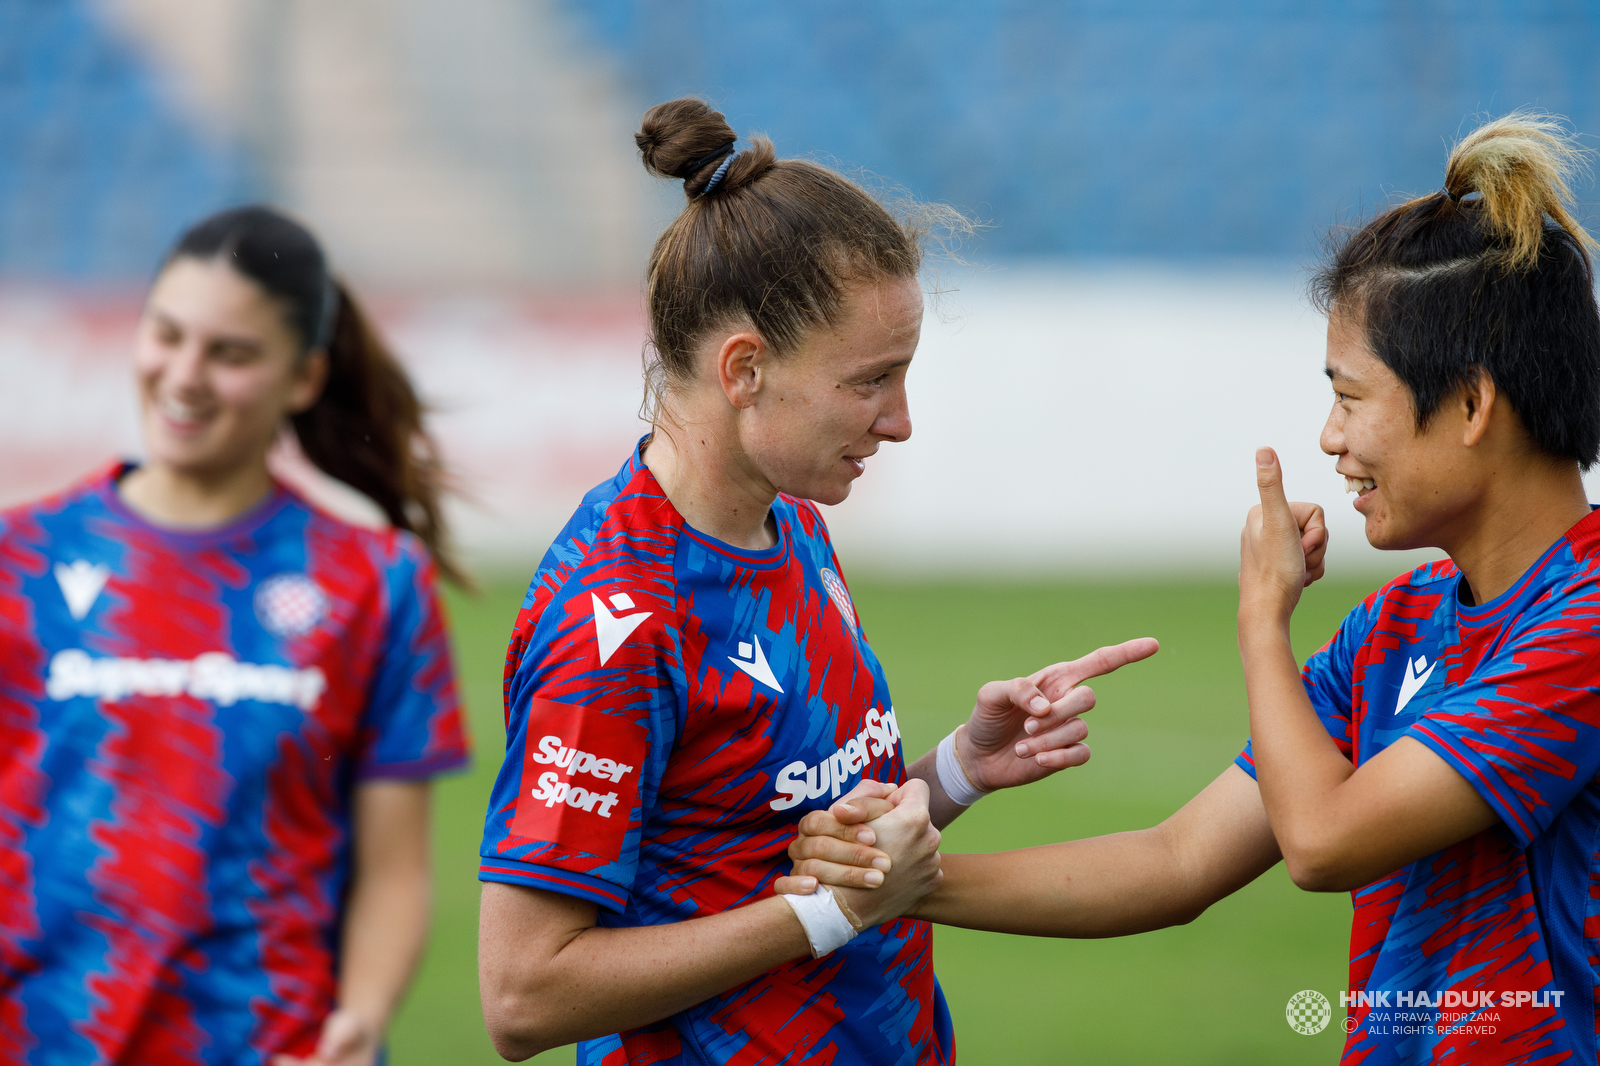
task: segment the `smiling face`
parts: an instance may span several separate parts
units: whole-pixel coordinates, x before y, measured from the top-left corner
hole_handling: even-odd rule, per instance
[[[1485,479],[1492,475],[1492,463],[1486,464],[1481,450],[1470,446],[1462,439],[1468,430],[1466,401],[1458,397],[1442,403],[1425,428],[1418,432],[1410,390],[1372,351],[1361,326],[1336,310],[1328,322],[1326,371],[1334,391],[1334,404],[1319,440],[1323,451],[1337,458],[1336,470],[1347,478],[1347,487],[1357,493],[1354,508],[1364,516],[1366,537],[1374,547],[1393,550],[1449,545],[1473,520],[1475,505],[1484,497]]]
[[[827,504],[843,502],[867,460],[885,441],[904,441],[912,434],[904,381],[920,337],[923,307],[921,292],[915,278],[899,278],[851,287],[838,327],[814,332],[794,350],[780,356],[768,355],[759,362],[760,385],[739,420],[740,447],[751,470],[777,491]]]
[[[194,477],[219,478],[251,464],[265,464],[265,455],[285,417],[310,407],[320,392],[327,362],[320,352],[305,358],[300,340],[286,322],[282,309],[262,288],[223,262],[178,258],[163,270],[151,291],[137,334],[135,368],[141,408],[141,422],[149,462]]]

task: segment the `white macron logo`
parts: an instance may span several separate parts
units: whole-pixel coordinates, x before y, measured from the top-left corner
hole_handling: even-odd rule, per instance
[[[57,562],[54,567],[54,574],[73,620],[82,620],[91,608],[108,580],[110,573],[109,568],[100,564],[92,564],[80,559],[69,564]]]
[[[728,656],[729,661],[738,668],[762,684],[782,694],[783,690],[779,684],[765,656],[757,637],[752,636],[753,652],[751,643],[741,642],[738,646],[739,658]]]
[[[627,615],[613,615],[598,595],[591,593],[600,665],[604,665],[622,644],[650,615],[648,611]],[[618,593],[608,598],[617,611],[632,610],[636,605],[626,593]]]
[[[1419,655],[1414,662],[1408,661],[1406,671],[1401,682],[1399,697],[1394,713],[1398,715],[1406,706],[1417,692],[1422,688],[1437,665],[1437,661],[1431,664],[1428,663],[1425,655]]]

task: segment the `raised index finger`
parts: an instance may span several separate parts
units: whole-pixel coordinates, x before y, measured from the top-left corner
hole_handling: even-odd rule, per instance
[[[1054,664],[1039,671],[1030,678],[1053,700],[1061,698],[1065,691],[1087,679],[1108,674],[1126,665],[1153,656],[1159,649],[1159,642],[1153,638],[1134,638],[1117,645],[1102,647],[1076,660]]]

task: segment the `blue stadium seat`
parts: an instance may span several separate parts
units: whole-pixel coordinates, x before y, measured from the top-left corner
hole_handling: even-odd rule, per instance
[[[1306,257],[1324,228],[1362,213],[1396,191],[1424,191],[1439,184],[1445,145],[1485,115],[1533,105],[1568,116],[1580,130],[1600,132],[1592,59],[1600,50],[1600,21],[1587,8],[1556,0],[1466,5],[1440,0],[1320,4],[1249,0],[1223,7],[1195,0],[694,0],[566,0],[566,10],[645,102],[696,93],[723,107],[737,130],[770,133],[783,153],[816,156],[924,198],[951,203],[989,222],[983,256]],[[200,133],[163,95],[141,57],[100,18],[92,0],[0,0],[0,277],[141,278],[183,224],[260,187],[245,152]]]
[[[0,0],[0,277],[110,279],[143,277],[184,225],[208,211],[242,198],[250,186],[244,157],[238,150],[210,143],[160,93],[140,58],[99,19],[88,0]]]
[[[1429,0],[1403,5],[1369,0],[1334,5],[1265,0],[1224,5],[1182,0],[780,0],[756,5],[727,0],[568,0],[566,7],[647,102],[695,93],[724,109],[736,130],[772,134],[782,154],[820,154],[885,175],[922,197],[949,202],[991,221],[984,254],[1193,257],[1306,255],[1324,228],[1372,206],[1395,190],[1428,190],[1441,182],[1445,146],[1483,116],[1532,105],[1570,117],[1580,131],[1600,133],[1600,96],[1594,92],[1593,56],[1600,52],[1600,21],[1588,7],[1566,3],[1460,4]]]

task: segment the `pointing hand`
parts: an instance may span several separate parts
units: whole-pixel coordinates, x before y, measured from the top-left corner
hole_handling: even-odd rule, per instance
[[[1152,638],[1140,638],[1101,648],[1075,660],[1053,664],[1023,678],[991,682],[981,687],[973,712],[956,737],[956,754],[974,787],[987,791],[1030,783],[1087,761],[1091,752],[1083,742],[1089,729],[1080,716],[1095,706],[1095,692],[1080,683],[1156,654],[1160,645]]]

